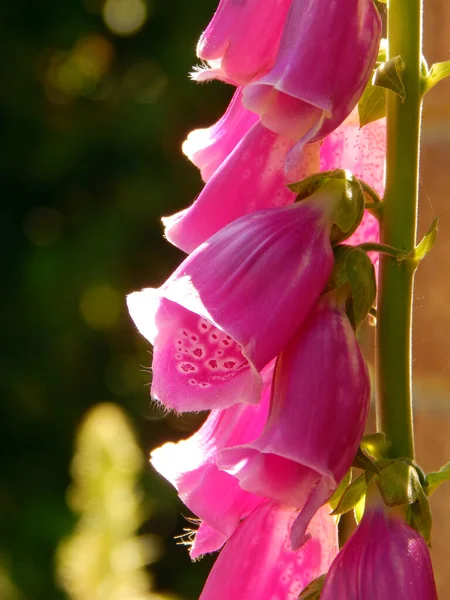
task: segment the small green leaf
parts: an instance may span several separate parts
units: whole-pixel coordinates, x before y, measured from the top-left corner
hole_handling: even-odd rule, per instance
[[[342,495],[338,505],[331,514],[334,515],[340,515],[352,510],[365,495],[367,488],[367,482],[365,474],[362,474],[347,487]]]
[[[384,89],[373,85],[370,82],[366,87],[358,103],[358,110],[360,126],[361,128],[372,122],[383,118],[386,114],[386,94]]]
[[[333,510],[336,509],[340,501],[345,490],[352,481],[352,470],[350,469],[346,474],[336,490],[331,497],[328,502]]]
[[[403,59],[401,56],[397,56],[390,59],[386,62],[382,64],[375,70],[372,82],[373,85],[390,90],[399,96],[404,101],[406,97],[406,91],[402,79],[402,74],[405,68],[405,64]]]
[[[366,496],[363,496],[355,506],[354,509],[354,515],[357,526],[360,523],[364,514],[365,508]]]
[[[428,92],[432,88],[440,81],[446,77],[450,76],[450,61],[443,61],[445,62],[436,63],[432,66],[427,75],[424,81],[424,93]]]
[[[418,476],[413,466],[405,460],[400,459],[390,461],[388,465],[381,469],[380,475],[377,481],[377,485],[384,501],[387,506],[398,506],[411,504],[417,500],[417,491],[415,481]]]
[[[348,256],[345,264],[346,268],[346,272],[352,295],[351,305],[353,315],[349,314],[350,321],[356,330],[366,317],[376,298],[376,284],[375,271],[373,265],[368,256],[363,250],[356,248]]]
[[[444,482],[450,480],[450,462],[445,465],[437,472],[433,472],[428,474],[425,481],[425,491],[427,496],[431,496],[434,491]]]
[[[303,590],[297,600],[320,600],[320,596],[322,591],[326,576],[326,573],[313,580],[304,590]]]
[[[417,472],[413,478],[412,481],[417,497],[416,501],[408,507],[407,516],[407,521],[410,526],[423,536],[428,545],[431,546],[431,542],[432,516],[427,496],[422,487]]]
[[[380,471],[376,464],[370,457],[365,454],[361,448],[358,448],[358,450],[353,461],[352,466],[363,470],[372,472],[378,474]]]
[[[422,260],[425,256],[432,248],[435,242],[437,236],[439,217],[436,217],[433,221],[428,231],[421,241],[415,249],[412,257],[418,261]]]

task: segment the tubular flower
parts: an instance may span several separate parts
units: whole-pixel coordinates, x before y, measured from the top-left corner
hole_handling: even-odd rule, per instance
[[[335,129],[352,111],[368,82],[377,56],[381,34],[381,19],[372,0],[330,0],[324,3],[313,0],[292,0],[276,61],[271,70],[258,79],[252,81],[244,90],[244,106],[259,114],[264,125],[270,129],[293,140],[301,140],[302,145],[306,142],[321,139]]]
[[[236,479],[227,473],[218,469],[215,462],[219,451],[226,446],[233,446],[252,441],[263,431],[267,416],[273,371],[273,362],[262,373],[264,384],[261,400],[258,405],[253,406],[240,403],[226,409],[212,411],[199,431],[188,439],[175,443],[167,443],[151,453],[151,462],[155,469],[174,485],[185,505],[203,521],[200,533],[196,536],[193,557],[215,550],[233,533],[240,521],[252,511],[263,499],[243,490]],[[218,541],[213,543],[211,528],[221,533],[222,537],[213,536]],[[219,543],[218,547],[213,547],[215,543]]]
[[[437,600],[437,594],[428,547],[423,538],[398,517],[385,514],[382,507],[367,509],[359,526],[340,552],[331,567],[325,581],[321,596],[321,600],[382,600],[390,599],[401,600]]]
[[[339,300],[335,300],[333,295],[325,295],[319,302],[306,323],[298,331],[296,336],[279,356],[275,369],[270,412],[265,430],[257,440],[249,444],[221,451],[218,461],[220,467],[238,478],[243,489],[301,509],[300,514],[292,529],[292,542],[295,549],[303,543],[305,530],[312,516],[334,491],[351,465],[363,433],[369,405],[370,387],[367,369],[349,321]]]
[[[256,114],[245,109],[242,104],[242,88],[238,88],[235,93],[225,113],[218,122],[208,128],[194,130],[189,134],[182,147],[184,153],[200,170],[202,179],[207,182],[249,130],[259,119]]]
[[[308,540],[302,549],[295,552],[291,550],[289,542],[289,530],[296,516],[296,510],[267,500],[259,506],[239,526],[220,554],[209,576],[199,600],[259,600],[266,598],[285,600],[295,600],[304,587],[327,570],[337,552],[337,530],[334,517],[329,515],[330,507],[323,507],[312,521],[308,530]]]
[[[338,181],[331,181],[303,202],[286,207],[263,210],[244,216],[228,225],[195,250],[159,289],[147,289],[127,296],[129,311],[138,329],[154,346],[152,395],[164,405],[177,411],[223,408],[239,402],[258,403],[262,387],[261,370],[279,354],[311,311],[327,282],[333,266],[333,254],[330,242],[330,233],[335,207],[341,196],[342,189]]]
[[[197,56],[208,62],[211,68],[199,69],[197,73],[193,73],[193,79],[200,81],[217,78],[236,84],[247,84],[256,76],[263,74],[271,67],[275,59],[280,42],[284,24],[291,0],[246,0],[237,2],[233,0],[220,0],[219,6],[212,20],[200,38],[197,48]]]
[[[170,217],[163,218],[166,238],[173,244],[188,253],[192,251],[219,230],[241,216],[266,208],[285,206],[294,202],[296,196],[285,186],[288,183],[284,168],[284,160],[288,151],[292,146],[292,141],[273,133],[257,122],[251,128],[214,173],[192,206]],[[301,180],[319,169],[319,146],[311,144],[302,153],[294,171],[289,174],[291,180]],[[216,146],[216,159],[219,154]]]

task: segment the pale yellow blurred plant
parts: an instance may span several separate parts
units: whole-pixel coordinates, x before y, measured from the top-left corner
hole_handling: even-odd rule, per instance
[[[136,442],[132,428],[122,410],[116,404],[99,404],[89,411],[78,431],[75,453],[71,468],[73,482],[68,491],[68,505],[81,516],[72,535],[60,544],[56,557],[58,581],[72,600],[177,600],[172,596],[151,592],[152,580],[144,566],[158,559],[160,552],[160,545],[157,537],[147,536],[137,536],[136,532],[145,519],[142,495],[137,485],[144,465],[144,457]]]

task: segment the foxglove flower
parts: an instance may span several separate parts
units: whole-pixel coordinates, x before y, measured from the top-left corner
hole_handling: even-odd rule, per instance
[[[182,147],[184,153],[200,170],[203,181],[207,182],[249,130],[259,119],[256,114],[245,109],[242,104],[242,90],[240,86],[236,91],[224,115],[215,124],[208,128],[194,130],[189,134]]]
[[[288,182],[284,169],[284,160],[288,151],[293,145],[292,141],[269,131],[258,121],[250,129],[212,176],[192,206],[170,217],[163,218],[166,239],[187,253],[191,252],[212,235],[239,217],[265,208],[285,206],[294,202],[296,195],[285,186]],[[289,173],[290,181],[299,181],[319,169],[319,145],[309,145],[302,154],[294,169]]]
[[[327,570],[337,552],[337,530],[334,517],[330,516],[330,507],[323,507],[312,521],[308,530],[308,541],[298,552],[291,551],[289,540],[289,531],[296,516],[296,510],[267,500],[254,510],[239,526],[220,554],[212,569],[199,600],[260,600],[264,598],[282,600],[295,600],[304,587]]]
[[[350,323],[343,309],[344,301],[334,299],[334,295],[325,295],[319,302],[309,319],[298,331],[295,337],[279,356],[275,369],[270,412],[266,427],[258,439],[250,444],[222,450],[217,463],[220,467],[239,478],[242,489],[302,509],[292,529],[292,542],[295,549],[302,544],[308,522],[317,510],[331,495],[351,465],[363,433],[369,405],[370,387],[367,369]]]
[[[303,202],[286,207],[259,211],[234,221],[195,250],[159,289],[147,289],[127,296],[129,311],[138,329],[154,346],[152,395],[167,407],[179,411],[224,408],[238,402],[258,403],[263,383],[259,372],[279,354],[311,311],[327,282],[333,266],[333,252],[329,241],[334,211],[342,193],[342,182],[331,180]]]
[[[243,490],[240,486],[237,479],[225,472],[218,469],[215,461],[220,450],[228,446],[233,446],[250,442],[259,436],[263,429],[267,418],[273,370],[273,361],[262,373],[264,384],[261,400],[256,406],[240,403],[223,410],[213,410],[199,431],[188,439],[176,443],[167,443],[152,452],[151,461],[156,470],[174,485],[185,505],[201,519],[202,527],[196,537],[191,556],[195,557],[217,549],[233,533],[240,521],[252,511],[263,499]],[[212,530],[219,532],[223,536],[216,536]]]
[[[429,552],[424,539],[397,516],[388,516],[381,507],[367,509],[361,523],[335,559],[326,578],[320,600],[334,600],[338,599],[353,600],[437,600],[437,594]]]
[[[193,79],[200,81],[216,78],[235,84],[246,84],[258,75],[261,75],[271,67],[275,59],[280,42],[284,24],[291,0],[247,0],[243,1],[229,0],[220,0],[219,6],[212,20],[200,38],[197,48],[197,56],[210,64],[210,69],[199,69],[197,73],[193,73]]]
[[[275,132],[294,140],[301,140],[301,146],[306,142],[321,139],[335,129],[352,111],[367,84],[377,57],[381,33],[381,20],[373,0],[329,0],[325,3],[314,0],[292,0],[275,64],[269,72],[249,84],[244,90],[244,106],[260,115],[264,125]]]

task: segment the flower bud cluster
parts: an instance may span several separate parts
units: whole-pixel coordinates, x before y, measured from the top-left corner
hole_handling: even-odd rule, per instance
[[[347,169],[381,194],[383,190],[385,129],[384,119],[359,129],[355,106],[368,81],[376,59],[381,32],[380,19],[371,0],[222,0],[196,51],[208,65],[193,76],[198,80],[217,78],[237,87],[226,114],[211,128],[193,131],[182,146],[185,154],[197,166],[206,185],[191,207],[163,220],[167,239],[189,255],[159,289],[148,288],[127,297],[130,314],[140,332],[153,344],[151,397],[175,412],[211,410],[201,429],[188,439],[153,450],[151,464],[176,487],[183,502],[201,521],[189,550],[192,558],[223,548],[202,593],[201,600],[294,600],[313,579],[327,572],[338,552],[336,520],[327,503],[350,467],[363,435],[370,398],[368,371],[346,311],[346,294],[326,288],[334,266],[332,232],[343,189],[342,181],[330,179],[296,203],[296,194],[287,186],[319,172]],[[346,245],[378,240],[378,223],[367,211],[359,227],[348,232]],[[330,598],[367,598],[330,594]]]

